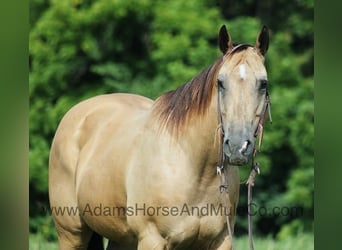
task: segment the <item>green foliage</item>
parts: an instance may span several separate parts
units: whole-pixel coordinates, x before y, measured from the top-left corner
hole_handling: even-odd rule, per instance
[[[313,234],[304,233],[300,233],[294,236],[275,240],[269,236],[264,238],[254,237],[254,249],[271,250],[289,250],[287,249],[296,250],[314,250],[314,238]],[[249,249],[249,240],[247,236],[243,236],[238,238],[235,242],[236,246],[234,247],[237,249]]]
[[[195,0],[187,1],[164,1],[156,5],[154,12],[154,20],[152,26],[153,32],[150,36],[155,47],[151,52],[152,59],[157,65],[156,69],[158,73],[164,76],[167,81],[168,89],[172,89],[189,80],[199,72],[203,68],[211,64],[218,55],[218,51],[216,46],[212,46],[211,41],[216,40],[218,27],[224,22],[219,14],[218,9],[213,8],[209,9],[204,2],[200,2]]]
[[[54,227],[53,221],[51,216],[36,216],[35,219],[31,220],[29,224],[30,232],[40,236],[42,238],[46,241],[51,242],[56,242],[57,240],[57,233]]]
[[[48,206],[47,192],[48,188],[48,161],[50,145],[58,123],[67,110],[80,101],[99,94],[115,92],[131,92],[155,98],[167,90],[172,89],[186,82],[211,63],[220,55],[217,44],[217,34],[221,25],[226,24],[234,42],[255,43],[256,35],[263,24],[269,25],[271,32],[270,48],[266,56],[272,106],[273,124],[266,123],[264,141],[258,159],[261,165],[261,175],[257,176],[254,201],[259,205],[271,209],[276,206],[283,207],[300,207],[305,212],[301,215],[266,215],[257,214],[253,219],[258,234],[277,234],[282,239],[301,230],[311,230],[313,226],[313,199],[314,187],[313,183],[314,169],[313,150],[314,120],[313,91],[313,0],[285,1],[255,3],[247,0],[232,3],[225,1],[169,0],[165,1],[100,0],[96,1],[80,0],[54,0],[50,1],[34,0],[30,2],[31,15],[30,20],[31,29],[29,50],[30,62],[29,92],[30,96],[30,232],[43,231],[44,238],[54,238],[46,228],[52,225],[51,220],[42,218],[38,207]],[[244,234],[247,229],[246,216],[238,216],[235,234]],[[241,186],[240,208],[247,207],[246,189]],[[241,169],[241,179],[245,180],[248,175],[248,167]]]

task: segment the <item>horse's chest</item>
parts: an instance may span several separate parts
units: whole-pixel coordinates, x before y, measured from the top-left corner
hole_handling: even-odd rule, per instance
[[[168,241],[172,248],[179,249],[207,249],[216,242],[224,235],[222,233],[225,229],[225,219],[220,215],[210,214],[215,212],[209,210],[214,208],[203,206],[202,211],[195,208],[193,212],[197,213],[197,212],[206,214],[199,216],[195,215],[191,215],[187,217],[181,219],[178,224],[173,227],[170,231],[169,229],[169,234],[165,237]]]

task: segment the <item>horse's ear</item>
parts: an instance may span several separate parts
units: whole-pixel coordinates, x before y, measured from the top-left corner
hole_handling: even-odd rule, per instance
[[[232,45],[232,41],[230,36],[229,33],[228,33],[225,25],[221,25],[223,26],[220,28],[218,40],[219,44],[219,47],[223,54],[226,54],[227,52],[227,51],[231,50],[233,46]]]
[[[265,55],[268,49],[269,45],[269,31],[267,27],[265,26],[263,26],[263,27],[259,34],[258,35],[256,42],[256,47],[259,52],[263,55]]]

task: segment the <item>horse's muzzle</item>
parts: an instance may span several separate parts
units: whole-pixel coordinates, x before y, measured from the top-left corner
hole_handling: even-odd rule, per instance
[[[223,151],[227,159],[229,164],[233,165],[237,165],[241,166],[242,165],[247,164],[252,155],[254,146],[254,142],[250,140],[235,141],[228,139],[227,138],[224,142],[223,147]]]

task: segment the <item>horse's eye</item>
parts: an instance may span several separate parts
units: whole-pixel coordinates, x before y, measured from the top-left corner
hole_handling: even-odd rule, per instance
[[[268,80],[264,79],[260,81],[260,88],[259,86],[260,90],[267,90],[268,84]]]
[[[223,85],[223,81],[221,79],[217,79],[217,83],[219,88],[221,89],[225,89]]]

